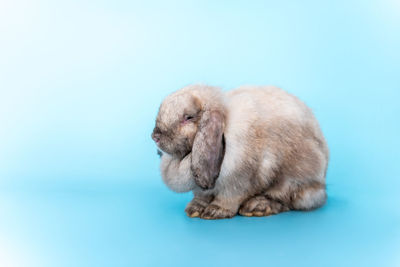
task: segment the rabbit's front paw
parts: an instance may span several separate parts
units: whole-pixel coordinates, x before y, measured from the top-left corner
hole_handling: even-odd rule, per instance
[[[239,214],[243,216],[254,216],[258,217],[263,216],[267,216],[290,210],[286,206],[281,203],[267,198],[267,197],[260,195],[261,196],[256,196],[249,199],[243,203],[241,208],[239,210]]]
[[[201,215],[208,204],[207,202],[194,198],[187,206],[185,209],[186,215],[192,218],[196,217],[200,217],[200,215]]]
[[[204,219],[215,219],[232,218],[235,214],[235,213],[227,209],[226,209],[214,204],[211,204],[207,206],[201,215],[201,218]]]

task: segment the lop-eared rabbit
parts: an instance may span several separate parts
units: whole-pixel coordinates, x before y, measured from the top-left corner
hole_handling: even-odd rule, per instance
[[[230,218],[238,214],[245,216],[266,216],[290,210],[310,210],[322,206],[327,199],[325,181],[329,153],[327,145],[317,121],[309,108],[296,97],[276,87],[270,86],[245,86],[225,92],[216,87],[201,85],[190,85],[179,90],[166,97],[159,109],[152,137],[161,151],[161,172],[163,180],[170,189],[177,192],[193,191],[194,198],[187,206],[185,210],[188,216],[206,219],[215,219]]]

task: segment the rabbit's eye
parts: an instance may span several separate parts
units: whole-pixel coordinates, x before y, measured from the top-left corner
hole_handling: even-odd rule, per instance
[[[190,115],[185,115],[184,118],[184,122],[186,122],[194,119],[194,116]]]

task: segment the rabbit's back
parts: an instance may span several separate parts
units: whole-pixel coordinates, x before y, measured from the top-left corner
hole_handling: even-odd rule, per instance
[[[312,114],[306,105],[296,97],[277,87],[273,86],[243,86],[231,91],[226,92],[229,115],[232,123],[239,118],[240,121],[242,116],[247,116],[247,120],[267,121],[279,118],[284,118],[295,122],[295,121],[300,123],[309,118]]]

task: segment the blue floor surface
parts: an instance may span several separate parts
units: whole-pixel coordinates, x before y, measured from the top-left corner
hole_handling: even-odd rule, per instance
[[[400,4],[395,0],[349,1],[97,1],[4,0],[0,2],[0,267],[14,267],[243,266],[400,266],[400,103]],[[184,209],[192,194],[175,194],[163,186],[158,169],[159,159],[150,136],[159,104],[165,95],[194,81],[220,86],[225,90],[244,84],[271,84],[279,86],[300,97],[314,110],[331,149],[331,159],[327,175],[328,201],[321,209],[309,212],[289,212],[265,218],[236,217],[230,220],[208,221],[186,217]]]

